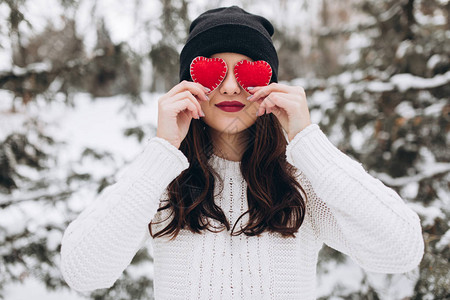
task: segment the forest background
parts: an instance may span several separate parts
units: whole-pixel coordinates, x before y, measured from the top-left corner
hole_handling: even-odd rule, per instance
[[[140,251],[112,288],[85,293],[71,291],[62,278],[59,268],[60,241],[65,228],[98,194],[104,187],[114,182],[118,171],[140,152],[146,140],[156,134],[157,99],[178,82],[178,56],[187,35],[190,22],[203,11],[220,6],[238,5],[250,12],[267,17],[275,26],[274,42],[280,58],[279,82],[302,86],[306,91],[311,118],[340,150],[360,162],[368,172],[399,193],[406,203],[420,215],[426,252],[419,268],[404,274],[376,274],[365,271],[346,256],[324,245],[320,253],[318,269],[318,299],[450,299],[450,153],[449,140],[450,118],[450,4],[448,0],[301,0],[243,1],[133,0],[0,0],[0,299],[148,299],[153,297],[153,269],[151,253],[145,248]]]

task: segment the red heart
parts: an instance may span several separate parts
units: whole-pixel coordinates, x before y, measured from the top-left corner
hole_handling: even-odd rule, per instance
[[[242,60],[237,63],[234,67],[234,71],[236,79],[242,87],[249,93],[248,87],[252,87],[268,85],[270,81],[272,74],[272,70],[270,66],[267,62],[262,60],[251,62],[247,60]]]
[[[227,66],[225,62],[222,58],[207,58],[202,56],[198,56],[194,58],[190,65],[190,74],[194,82],[199,83],[208,88],[212,91],[219,86],[225,77],[227,70]]]

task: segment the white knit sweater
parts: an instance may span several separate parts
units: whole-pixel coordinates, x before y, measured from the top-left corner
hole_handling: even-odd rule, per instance
[[[229,231],[214,233],[206,231],[202,234],[194,234],[184,228],[173,242],[166,236],[151,239],[148,230],[149,220],[165,220],[168,210],[157,212],[158,206],[165,203],[167,185],[190,165],[182,152],[167,141],[158,137],[151,138],[143,150],[124,171],[115,184],[104,189],[97,199],[86,208],[67,228],[62,239],[61,256],[61,270],[65,280],[74,290],[85,291],[111,287],[130,263],[135,254],[150,237],[154,261],[154,287],[156,300],[175,299],[315,299],[317,255],[323,243],[348,255],[363,268],[369,271],[387,273],[403,273],[417,267],[424,253],[424,244],[419,217],[405,203],[396,192],[366,172],[362,165],[343,153],[332,144],[316,124],[311,124],[295,136],[286,149],[286,159],[298,169],[298,179],[307,193],[307,214],[295,238],[284,238],[280,235],[265,232],[260,237],[231,236]],[[210,161],[225,181],[224,192],[214,201],[222,208],[232,227],[239,216],[247,210],[246,185],[239,168],[240,163],[213,156]],[[248,219],[247,213],[234,230],[238,231]],[[168,223],[153,226],[155,233]],[[220,188],[216,184],[216,194]]]

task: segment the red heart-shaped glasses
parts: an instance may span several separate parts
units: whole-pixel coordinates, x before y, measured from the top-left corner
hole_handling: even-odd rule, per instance
[[[227,70],[227,66],[225,62],[222,58],[207,58],[202,56],[198,56],[191,61],[190,68],[190,74],[194,82],[199,83],[208,88],[212,91],[219,86],[225,77]],[[241,86],[248,92],[248,87],[263,86],[269,84],[272,74],[272,70],[270,66],[267,62],[262,60],[251,62],[244,59],[235,64],[234,68],[234,72],[236,79]]]

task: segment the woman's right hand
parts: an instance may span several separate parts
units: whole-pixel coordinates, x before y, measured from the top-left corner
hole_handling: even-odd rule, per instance
[[[165,139],[177,148],[179,148],[187,134],[192,118],[198,119],[204,115],[198,100],[205,101],[210,101],[206,93],[210,90],[198,83],[183,80],[161,97],[158,100],[158,113],[157,136]]]

